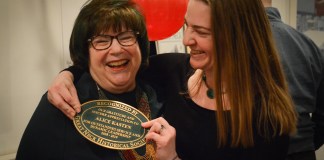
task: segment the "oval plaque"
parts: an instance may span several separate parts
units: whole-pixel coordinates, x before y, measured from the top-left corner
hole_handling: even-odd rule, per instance
[[[101,146],[112,149],[125,150],[137,148],[142,146],[146,143],[144,138],[147,132],[145,128],[141,127],[141,123],[148,121],[148,119],[142,112],[131,106],[127,104],[121,102],[109,100],[93,100],[85,103],[81,105],[82,111],[74,117],[73,121],[76,128],[82,136],[94,143]]]

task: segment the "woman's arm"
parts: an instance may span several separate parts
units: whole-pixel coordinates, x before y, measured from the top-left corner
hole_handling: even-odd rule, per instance
[[[77,112],[80,112],[80,104],[74,84],[79,80],[81,76],[85,71],[75,66],[71,66],[60,73],[54,80],[50,86],[48,90],[48,100],[55,106],[59,109],[67,116],[71,119],[75,116]],[[168,84],[169,78],[175,75],[183,75],[178,73],[178,72],[182,71],[181,68],[187,68],[185,67],[177,67],[188,65],[189,61],[189,55],[182,53],[167,53],[150,57],[150,65],[141,76],[144,81],[152,86],[159,94],[158,99],[163,99],[164,95],[164,90]]]
[[[79,101],[76,89],[73,83],[74,81],[77,82],[84,71],[75,67],[72,66],[64,70],[56,76],[50,87],[49,86],[47,97],[50,102],[51,103],[60,110],[68,117],[71,119],[79,112],[81,111],[81,105]]]

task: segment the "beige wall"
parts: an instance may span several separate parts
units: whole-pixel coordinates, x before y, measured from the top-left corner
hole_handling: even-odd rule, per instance
[[[63,13],[69,16],[62,15],[62,2],[73,4],[74,8],[76,7],[81,8],[75,3],[85,2],[79,0],[0,0],[0,18],[1,24],[0,35],[0,68],[2,76],[0,76],[0,139],[0,159],[9,159],[13,156],[2,156],[8,154],[15,153],[22,134],[30,118],[42,95],[46,92],[47,88],[54,77],[61,69],[67,66],[66,59],[69,56],[64,55],[66,45],[62,42],[68,41],[62,37],[66,35],[62,30],[70,24],[63,24],[63,18],[67,19],[71,14],[66,11]]]
[[[273,0],[273,7],[275,7],[279,9],[283,21],[288,24],[296,28],[296,19],[297,13],[296,15],[297,9],[297,0]]]
[[[60,69],[62,51],[61,32],[61,26],[59,1],[45,0],[0,0],[0,6],[1,24],[0,49],[1,56],[0,60],[2,77],[0,87],[1,100],[0,101],[0,155],[16,152],[18,142],[25,127],[41,96],[45,91],[53,77]]]
[[[68,42],[73,22],[78,11],[85,0],[0,0],[0,60],[0,83],[0,160],[7,160],[13,158],[20,140],[22,134],[31,116],[41,97],[46,91],[53,78],[58,72],[69,64]],[[274,0],[274,5],[278,7],[282,14],[284,21],[292,24],[296,24],[291,17],[294,9],[292,2],[296,0]],[[317,153],[321,155],[321,159],[324,159],[324,147]]]

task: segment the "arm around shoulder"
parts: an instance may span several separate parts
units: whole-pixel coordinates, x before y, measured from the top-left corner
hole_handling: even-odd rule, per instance
[[[71,119],[76,115],[76,113],[81,111],[80,107],[81,105],[78,98],[76,89],[73,82],[77,82],[80,78],[82,74],[84,71],[73,66],[66,69],[59,73],[59,74],[54,80],[50,86],[48,90],[47,98],[53,105],[59,109],[67,116]]]

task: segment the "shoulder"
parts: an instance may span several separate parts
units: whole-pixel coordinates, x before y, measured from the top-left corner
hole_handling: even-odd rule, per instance
[[[324,61],[324,57],[319,48],[314,42],[313,40],[303,33],[288,25],[283,23],[272,23],[271,25],[273,34],[277,48],[280,54],[290,54],[296,56],[301,56],[307,59],[311,59],[315,58],[315,60]]]
[[[187,60],[189,60],[190,56],[189,54],[183,53],[163,53],[165,54],[161,54],[155,55],[150,57],[150,64],[152,64],[154,62],[162,63],[163,62],[175,63],[179,63],[183,62]]]
[[[79,99],[81,103],[83,103],[87,101],[96,99],[98,98],[98,94],[95,81],[94,81],[89,72],[85,72],[80,76],[80,80],[75,84]]]
[[[190,55],[185,53],[163,53],[165,54],[161,54],[155,55],[150,57],[150,60],[148,69],[157,72],[175,72],[175,70],[177,70],[190,69],[191,67],[189,62],[190,58]]]
[[[303,33],[288,25],[282,22],[271,22],[272,31],[276,42],[286,42],[291,45],[294,44],[299,46],[297,47],[304,47],[301,45],[305,45],[309,46],[305,48],[311,48],[317,52],[319,51],[318,47],[316,45],[313,41],[313,40]]]
[[[189,54],[185,53],[160,53],[162,54],[157,54],[149,57],[151,58],[149,59],[154,58],[170,58],[177,57],[181,57],[186,58],[184,57],[189,57]]]

